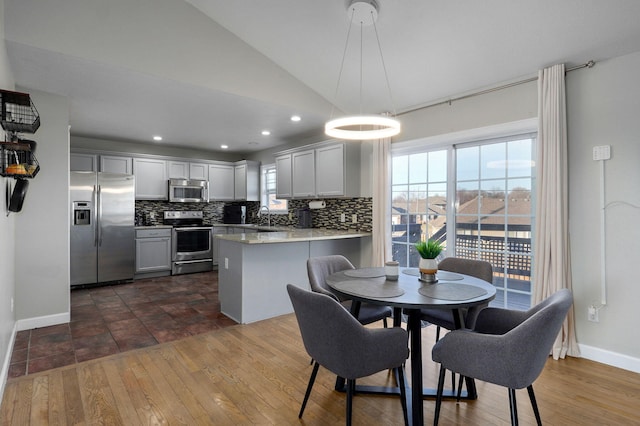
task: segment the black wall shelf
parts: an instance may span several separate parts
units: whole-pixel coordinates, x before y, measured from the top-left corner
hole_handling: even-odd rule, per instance
[[[40,125],[40,117],[32,101],[29,94],[4,90],[0,90],[0,123],[5,131],[10,132],[35,133]]]

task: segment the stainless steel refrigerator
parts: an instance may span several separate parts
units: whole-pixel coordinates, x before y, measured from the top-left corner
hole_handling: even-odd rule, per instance
[[[70,269],[71,285],[90,284],[123,281],[133,279],[135,266],[134,189],[134,177],[130,175],[97,172],[70,172],[71,227],[70,236]]]

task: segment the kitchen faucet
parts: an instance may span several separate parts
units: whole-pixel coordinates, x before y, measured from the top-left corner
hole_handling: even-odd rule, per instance
[[[263,209],[266,209],[268,217],[268,221],[267,225],[270,226],[270,210],[268,206],[264,205],[262,205],[259,210],[258,215],[260,217],[262,217],[262,213]]]

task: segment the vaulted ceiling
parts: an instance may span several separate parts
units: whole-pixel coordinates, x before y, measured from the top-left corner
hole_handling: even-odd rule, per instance
[[[338,79],[350,22],[347,0],[240,0],[5,0],[5,41],[16,84],[27,90],[40,90],[69,97],[72,135],[150,143],[152,135],[161,134],[165,144],[217,151],[222,143],[237,153],[256,151],[321,135],[325,120],[343,113],[398,113],[448,97],[533,75],[542,67],[562,62],[570,66],[640,51],[640,2],[633,0],[556,0],[479,2],[475,0],[378,0],[379,16],[375,27],[362,27],[362,59],[360,55],[360,28],[357,24],[351,31],[339,87]],[[381,62],[375,31],[379,37],[385,69]],[[289,121],[294,113],[303,117],[300,122]],[[392,95],[387,92],[385,67]],[[271,130],[270,136],[261,136],[261,130]]]

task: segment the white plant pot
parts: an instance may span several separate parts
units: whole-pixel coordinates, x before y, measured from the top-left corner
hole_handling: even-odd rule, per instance
[[[419,268],[421,273],[426,274],[435,275],[438,269],[438,262],[434,259],[427,259],[421,258],[419,262]]]

